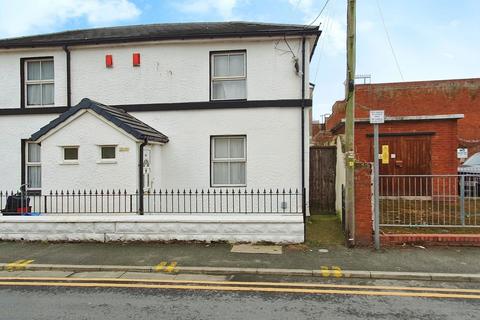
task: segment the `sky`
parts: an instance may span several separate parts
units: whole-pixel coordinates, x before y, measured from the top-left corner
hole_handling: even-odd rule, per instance
[[[357,0],[357,75],[366,74],[371,75],[371,83],[480,77],[480,0]],[[169,1],[139,0],[0,0],[0,38],[12,37],[85,28],[137,24],[203,21],[255,21],[279,23],[310,24],[320,12],[327,0],[173,0]],[[321,15],[314,23],[323,31],[311,64],[310,81],[316,84],[313,103],[313,117],[317,119],[323,114],[329,113],[334,102],[343,99],[344,93],[346,54],[346,0],[329,0]]]

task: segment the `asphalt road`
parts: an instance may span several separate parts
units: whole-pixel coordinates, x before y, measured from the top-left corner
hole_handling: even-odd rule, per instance
[[[0,319],[16,320],[21,319],[150,319],[293,319],[393,319],[397,320],[406,319],[478,319],[480,315],[480,300],[465,299],[354,295],[334,294],[280,293],[260,292],[244,292],[132,288],[103,288],[59,287],[41,286],[37,287],[21,286],[0,286]]]

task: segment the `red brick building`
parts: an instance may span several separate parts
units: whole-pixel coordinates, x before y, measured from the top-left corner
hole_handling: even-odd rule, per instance
[[[411,116],[427,116],[442,115],[463,114],[464,118],[458,120],[458,147],[469,148],[469,156],[480,150],[480,78],[470,79],[407,82],[395,83],[367,84],[356,85],[356,111],[355,118],[368,118],[369,110],[381,109],[385,111],[386,116],[392,117]],[[326,122],[326,129],[335,131],[341,127],[341,121],[345,116],[345,106],[343,101],[337,101],[332,108],[332,114]]]
[[[372,237],[372,222],[370,178],[370,171],[365,164],[373,162],[373,129],[368,120],[370,110],[385,110],[386,122],[380,126],[380,146],[388,146],[388,163],[381,164],[379,173],[390,175],[415,175],[456,174],[459,163],[455,150],[460,147],[469,148],[469,156],[480,151],[480,79],[452,80],[372,84],[356,85],[355,105],[355,152],[358,163],[355,180],[356,190],[356,243],[361,244],[371,243]],[[325,129],[335,136],[344,134],[345,102],[337,101],[332,108],[332,115],[326,120]]]

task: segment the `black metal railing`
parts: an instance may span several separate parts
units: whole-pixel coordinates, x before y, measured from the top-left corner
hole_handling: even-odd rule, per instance
[[[143,214],[178,213],[186,213],[190,214],[203,213],[302,213],[302,204],[303,194],[297,189],[258,189],[254,190],[238,189],[171,189],[167,190],[155,190],[143,193]],[[28,214],[32,215],[41,214],[112,214],[116,213],[131,214],[139,214],[139,191],[131,192],[124,190],[59,190],[42,194],[31,192],[0,191],[0,206],[4,214]]]

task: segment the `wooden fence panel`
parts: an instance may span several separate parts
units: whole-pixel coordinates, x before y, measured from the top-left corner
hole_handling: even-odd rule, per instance
[[[311,214],[326,214],[335,213],[335,181],[336,159],[336,147],[326,146],[321,147],[310,147],[310,197],[309,201]]]

